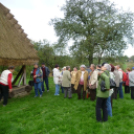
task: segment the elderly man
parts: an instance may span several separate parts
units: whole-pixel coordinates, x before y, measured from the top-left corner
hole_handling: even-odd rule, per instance
[[[131,89],[131,99],[133,99],[134,101],[134,67],[133,67],[131,72],[129,74],[129,85]]]
[[[41,68],[43,73],[43,77],[42,88],[43,93],[45,91],[44,84],[44,80],[47,88],[47,91],[49,91],[49,87],[48,78],[50,72],[48,67],[45,66],[45,63],[42,63],[42,67]]]
[[[123,81],[123,72],[121,68],[120,69],[120,65],[117,65],[116,67],[119,72],[119,76],[120,80],[118,91],[119,89],[119,96],[122,100],[123,98],[123,91],[122,87]]]
[[[116,86],[114,89],[114,92],[112,97],[114,98],[112,99],[117,99],[118,88],[119,88],[120,83],[121,79],[120,81],[120,75],[118,70],[116,66],[113,68],[115,68],[113,74],[114,72]]]
[[[11,65],[8,69],[3,71],[0,78],[0,91],[1,89],[0,94],[0,102],[3,97],[3,106],[6,106],[8,102],[8,98],[9,92],[12,92],[12,77],[13,79],[12,73],[13,73],[15,68],[12,66]]]
[[[61,77],[63,77],[63,74],[66,69],[65,65],[62,69],[61,73]],[[64,89],[61,84],[61,89],[63,94],[64,93]]]
[[[96,90],[98,79],[98,72],[100,71],[96,70],[95,69],[95,65],[93,64],[91,64],[90,68],[92,71],[90,77],[89,84],[90,94],[90,98],[93,102],[96,98]]]
[[[71,80],[70,67],[68,66],[67,65],[66,69],[63,74],[62,83],[62,88],[63,86],[65,91],[64,92],[64,96],[66,99],[68,93],[68,97],[69,99],[72,98],[71,84]]]
[[[74,85],[75,90],[77,90],[78,95],[78,99],[81,99],[81,91],[83,88],[83,99],[85,99],[86,95],[87,84],[88,80],[88,72],[86,70],[86,66],[85,65],[81,65],[80,68],[81,69],[77,72],[76,77],[77,78],[75,82],[75,87]]]

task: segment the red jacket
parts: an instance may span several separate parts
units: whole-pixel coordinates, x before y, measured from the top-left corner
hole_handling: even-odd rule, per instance
[[[127,77],[125,83],[126,86],[129,86],[129,72],[125,73],[128,75],[126,75]]]
[[[122,81],[125,82],[127,81],[127,77],[128,77],[126,73],[127,72],[122,71],[123,75]]]

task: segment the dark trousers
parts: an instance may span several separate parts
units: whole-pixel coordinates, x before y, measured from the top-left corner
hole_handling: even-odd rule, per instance
[[[78,93],[75,91],[78,91],[74,89],[74,84],[71,84],[71,87],[72,93]]]
[[[64,87],[61,86],[62,93],[64,93]]]
[[[124,98],[123,95],[123,91],[122,87],[123,83],[122,81],[119,85],[118,92],[119,90],[119,96],[122,100]]]
[[[96,106],[96,120],[100,122],[103,121],[107,121],[108,120],[108,116],[107,105],[106,106],[107,102],[107,98],[101,98],[97,97]],[[102,121],[101,114],[101,108],[103,112],[103,119]]]
[[[71,87],[64,87],[64,98],[66,98],[68,94],[68,99],[69,98],[72,98],[72,92]]]
[[[49,90],[48,77],[44,77],[46,78],[43,78],[42,87],[42,91],[45,91],[44,84],[44,80],[46,85],[47,90]]]
[[[90,100],[93,101],[96,99],[96,89],[90,89]]]
[[[134,86],[132,87],[131,88],[131,99],[134,99]]]
[[[86,91],[84,91],[84,85],[79,85],[77,90],[78,92],[77,91],[78,97],[78,99],[81,99],[81,91],[83,88],[83,99],[85,99],[86,95]]]
[[[112,95],[113,100],[114,99],[118,99],[117,98],[118,87],[116,87],[115,86],[114,91]]]
[[[3,105],[7,105],[8,99],[9,90],[8,86],[5,86],[0,84],[0,91],[1,89],[0,97],[0,101],[3,97]]]
[[[125,93],[130,93],[130,87],[129,86],[125,86]]]

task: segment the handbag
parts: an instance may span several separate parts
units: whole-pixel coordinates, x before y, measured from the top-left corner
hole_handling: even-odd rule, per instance
[[[108,91],[105,86],[105,81],[102,81],[101,84],[101,91],[104,92]]]
[[[114,80],[110,78],[110,88],[115,88],[116,86],[116,84]]]
[[[89,84],[89,89],[96,89],[96,82],[95,84],[90,86]]]
[[[30,86],[34,86],[34,81],[32,80],[30,80],[29,83]]]
[[[34,80],[29,80],[28,84],[31,86],[34,86]],[[32,75],[30,75],[30,79],[32,79]]]

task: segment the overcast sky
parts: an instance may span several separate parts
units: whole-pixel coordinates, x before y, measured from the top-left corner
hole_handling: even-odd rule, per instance
[[[53,26],[50,26],[49,23],[51,19],[56,17],[60,18],[64,16],[63,12],[59,9],[65,4],[65,0],[0,0],[0,2],[10,9],[12,14],[13,14],[26,33],[28,34],[28,38],[33,39],[31,40],[37,41],[41,40],[46,39],[51,43],[57,42],[58,37],[57,39]],[[110,0],[113,2],[117,5],[117,7],[121,8],[121,7],[125,10],[129,10],[134,12],[134,0]],[[124,54],[128,56],[134,55],[134,48],[130,46],[129,47],[125,52]]]

